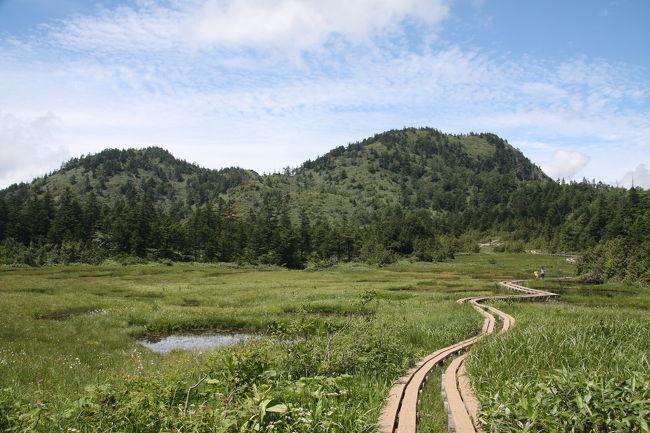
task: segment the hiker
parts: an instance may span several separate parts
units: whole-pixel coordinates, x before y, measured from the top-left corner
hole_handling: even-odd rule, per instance
[[[544,268],[540,268],[540,273],[539,271],[540,277],[541,278],[543,279],[545,275],[545,271]]]

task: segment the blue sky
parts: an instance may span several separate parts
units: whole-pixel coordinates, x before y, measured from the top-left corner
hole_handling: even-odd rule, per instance
[[[575,0],[571,1],[459,0],[162,0],[0,0],[0,187],[50,172],[69,158],[113,147],[162,146],[183,159],[213,168],[237,165],[265,173],[296,165],[336,147],[393,128],[428,125],[450,133],[496,132],[522,151],[554,178],[595,179],[628,187],[632,182],[650,189],[650,35],[650,3],[646,0]]]

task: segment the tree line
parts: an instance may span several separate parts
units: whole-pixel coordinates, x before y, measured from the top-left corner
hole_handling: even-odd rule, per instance
[[[292,210],[296,211],[288,194],[278,191],[265,191],[259,206],[242,215],[235,213],[233,202],[220,199],[199,206],[189,207],[178,203],[166,208],[157,206],[143,194],[135,194],[111,204],[100,203],[92,192],[81,202],[68,188],[56,204],[50,194],[32,195],[24,201],[0,199],[0,259],[4,264],[19,263],[38,265],[80,262],[99,263],[111,257],[133,262],[139,259],[208,262],[238,262],[302,268],[308,265],[324,266],[341,261],[361,260],[369,263],[384,264],[394,261],[400,256],[414,253],[425,260],[452,258],[455,243],[443,235],[439,224],[428,213],[421,211],[403,211],[399,206],[364,216],[364,225],[342,218],[333,220],[324,215],[311,216],[303,209],[298,209],[296,218],[291,216]]]
[[[463,209],[455,212],[432,212],[428,209],[395,205],[371,209],[357,209],[352,216],[312,215],[294,201],[288,193],[277,190],[264,191],[259,204],[245,213],[236,213],[233,202],[221,198],[199,205],[175,202],[170,206],[157,205],[143,191],[136,191],[112,203],[100,202],[93,192],[80,199],[68,189],[55,201],[50,194],[6,195],[0,199],[0,259],[4,264],[21,263],[32,265],[79,262],[96,263],[112,258],[128,262],[151,260],[254,263],[300,268],[357,260],[377,264],[388,264],[400,257],[413,257],[419,260],[447,260],[460,251],[473,252],[481,238],[500,236],[514,252],[527,246],[555,252],[581,252],[580,272],[597,280],[620,278],[632,280],[650,280],[650,200],[647,192],[639,188],[623,189],[584,181],[565,184],[550,182],[520,182],[494,177],[487,178]]]

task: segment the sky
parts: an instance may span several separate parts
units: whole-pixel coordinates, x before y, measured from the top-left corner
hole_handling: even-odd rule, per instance
[[[554,179],[603,181],[614,185],[650,187],[650,0],[641,0],[157,0],[0,0],[0,188],[35,178],[59,168],[68,159],[110,148],[161,146],[180,158],[210,168],[238,166],[268,173],[295,166],[335,148],[390,129],[429,126],[448,133],[493,132],[506,139]]]

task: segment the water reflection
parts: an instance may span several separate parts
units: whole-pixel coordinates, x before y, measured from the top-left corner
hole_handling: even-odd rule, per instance
[[[212,349],[234,344],[247,339],[253,338],[255,335],[247,334],[195,334],[193,335],[171,335],[163,337],[148,337],[147,339],[137,341],[142,345],[157,353],[166,354],[175,349],[186,350]]]

